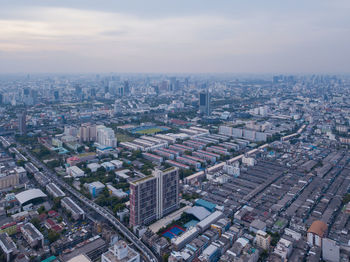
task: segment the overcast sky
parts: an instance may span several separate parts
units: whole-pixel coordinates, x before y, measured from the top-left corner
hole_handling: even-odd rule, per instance
[[[241,73],[350,73],[350,0],[193,0],[32,0],[0,0],[0,73],[71,72],[148,72],[175,73],[226,72]]]

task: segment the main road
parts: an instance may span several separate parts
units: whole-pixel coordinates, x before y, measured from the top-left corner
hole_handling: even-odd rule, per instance
[[[103,217],[107,220],[125,236],[129,241],[133,243],[144,256],[149,261],[153,262],[160,261],[154,253],[138,238],[124,225],[107,209],[102,207],[98,205],[94,202],[87,198],[72,187],[68,184],[62,179],[57,176],[54,172],[49,169],[30,152],[24,147],[17,144],[17,147],[27,154],[28,159],[34,164],[38,167],[42,168],[45,174],[47,174],[49,179],[54,182],[65,190],[69,192],[73,196],[83,203],[83,204],[92,209]]]

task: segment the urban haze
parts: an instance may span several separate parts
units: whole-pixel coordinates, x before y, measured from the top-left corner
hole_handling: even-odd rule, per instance
[[[350,15],[350,2],[345,0],[267,1],[152,0],[148,1],[33,0],[0,1],[0,262],[299,262],[350,262]]]

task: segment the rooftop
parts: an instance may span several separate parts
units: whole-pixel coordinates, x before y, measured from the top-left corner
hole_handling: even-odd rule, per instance
[[[16,197],[16,198],[20,203],[21,205],[28,201],[38,198],[43,198],[47,197],[47,195],[43,193],[40,189],[31,189],[27,190],[17,194]]]
[[[323,221],[317,220],[313,222],[308,230],[308,233],[313,233],[321,237],[323,237],[328,228],[327,223],[326,225]]]

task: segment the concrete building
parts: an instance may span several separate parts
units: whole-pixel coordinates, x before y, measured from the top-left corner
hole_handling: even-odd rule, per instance
[[[0,236],[0,247],[4,254],[7,262],[12,261],[13,256],[17,249],[17,247],[11,238],[7,233],[1,233]]]
[[[123,162],[119,160],[111,160],[113,161],[109,161],[114,165],[115,165],[116,169],[119,169],[123,167]]]
[[[23,226],[20,229],[23,235],[23,236],[31,247],[43,247],[44,243],[44,237],[40,231],[32,224],[30,223],[28,223]]]
[[[27,171],[21,166],[17,167],[15,167],[14,170],[16,174],[17,174],[20,179],[22,179],[26,177],[27,173]]]
[[[102,183],[98,181],[94,182],[93,182],[89,184],[87,184],[87,188],[90,194],[94,197],[98,196],[102,191],[105,187],[106,186]]]
[[[24,111],[24,112],[18,115],[18,126],[19,134],[21,135],[25,135],[27,131],[26,122],[26,111]]]
[[[80,167],[74,166],[70,166],[72,167],[67,168],[67,174],[74,178],[82,177],[86,175],[85,174],[84,171],[79,168]]]
[[[147,224],[166,215],[178,208],[179,204],[179,200],[178,196],[179,192],[179,179],[178,168],[173,167],[163,171],[159,170],[155,170],[150,176],[134,181],[130,183],[130,225],[133,226]]]
[[[46,186],[46,188],[47,192],[55,198],[64,197],[65,197],[65,194],[56,184],[52,183],[51,183]]]
[[[293,248],[292,242],[289,241],[283,238],[281,238],[277,244],[277,245],[274,250],[274,253],[279,256],[285,261],[288,259],[292,252]]]
[[[208,90],[201,92],[199,95],[199,107],[200,113],[209,116],[211,112],[210,107],[210,95],[209,90]]]
[[[112,147],[116,147],[117,145],[117,140],[114,132],[113,129],[105,127],[106,126],[100,125],[96,127],[96,131],[97,135],[96,142],[99,144],[103,146]]]
[[[0,174],[0,190],[3,189],[9,188],[15,186],[19,184],[19,178],[18,174]]]
[[[107,185],[107,187],[109,191],[109,193],[113,196],[115,196],[119,198],[123,198],[128,196],[128,194],[121,189],[117,189],[111,185]]]
[[[96,125],[93,125],[89,123],[86,123],[82,124],[79,130],[79,136],[80,142],[89,142],[96,141]]]
[[[191,228],[179,236],[175,237],[171,239],[171,242],[175,250],[177,251],[181,249],[188,243],[198,236],[200,232],[199,228],[193,227]]]
[[[99,167],[100,169],[101,165],[97,163],[91,163],[87,165],[87,169],[88,167],[91,171],[92,172],[96,172]]]
[[[270,246],[271,239],[270,235],[265,232],[266,231],[258,230],[256,234],[256,242],[257,246],[265,250],[268,250]]]
[[[307,241],[309,245],[314,246],[322,247],[322,239],[325,235],[328,228],[327,223],[326,225],[323,221],[317,220],[313,222],[307,232]]]
[[[85,213],[70,197],[66,197],[62,199],[61,198],[61,203],[62,207],[66,209],[67,211],[71,213],[73,219],[77,220],[86,218],[85,217]]]
[[[322,256],[323,260],[331,262],[336,262],[340,261],[340,247],[335,240],[332,240],[327,238],[323,238],[322,241]]]
[[[249,228],[250,231],[256,233],[260,230],[262,231],[266,231],[266,223],[258,219],[256,219],[252,221]]]
[[[107,252],[102,254],[101,258],[101,262],[139,262],[140,260],[140,255],[134,250],[129,247],[125,241],[121,240],[120,240],[111,247],[109,249]]]

